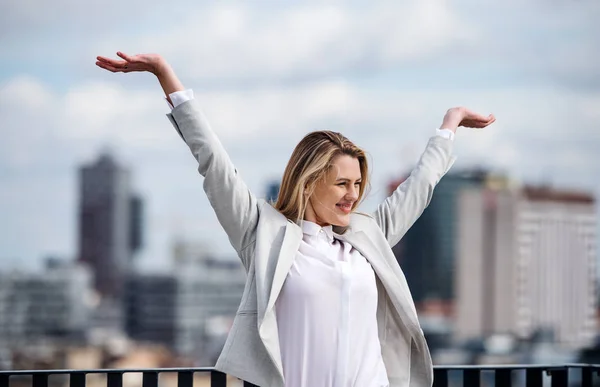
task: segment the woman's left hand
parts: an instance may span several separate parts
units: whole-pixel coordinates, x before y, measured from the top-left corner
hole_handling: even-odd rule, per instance
[[[477,113],[463,107],[456,107],[448,110],[444,117],[442,125],[440,128],[445,129],[449,129],[455,131],[459,127],[479,128],[484,128],[495,122],[496,119],[493,114],[486,116]]]

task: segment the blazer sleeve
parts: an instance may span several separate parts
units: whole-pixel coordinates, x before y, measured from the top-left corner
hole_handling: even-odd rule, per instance
[[[450,168],[456,159],[452,155],[452,148],[453,142],[440,136],[433,136],[429,141],[415,168],[411,172],[410,176],[382,203],[378,207],[372,215],[384,234],[390,246],[396,245],[429,204],[431,200],[434,188],[442,177]]]
[[[242,252],[254,242],[259,215],[258,202],[241,178],[220,141],[212,129],[198,105],[197,100],[189,100],[176,107],[167,116],[179,134],[188,146],[198,163],[198,171],[204,178],[203,187],[221,225],[227,234],[230,242],[242,260],[245,267],[249,266],[248,257]]]

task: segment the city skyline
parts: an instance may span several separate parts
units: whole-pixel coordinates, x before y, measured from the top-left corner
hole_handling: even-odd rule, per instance
[[[138,261],[142,266],[161,267],[167,264],[171,242],[178,237],[204,240],[220,256],[235,257],[202,191],[202,182],[189,151],[164,116],[169,110],[157,84],[150,76],[106,74],[93,66],[95,55],[113,55],[118,49],[130,53],[148,51],[159,52],[172,62],[185,85],[193,89],[214,128],[252,191],[263,197],[265,184],[280,176],[294,146],[307,131],[327,128],[341,131],[372,155],[372,193],[362,208],[368,211],[384,198],[386,182],[403,174],[416,160],[448,107],[462,104],[484,113],[493,112],[499,120],[485,131],[460,130],[455,141],[458,159],[453,170],[478,165],[504,171],[518,180],[592,191],[598,197],[600,169],[596,154],[600,146],[598,106],[600,99],[600,71],[597,66],[600,5],[595,2],[480,3],[468,0],[453,3],[431,0],[423,2],[322,4],[315,2],[286,6],[268,1],[256,5],[195,3],[161,4],[151,10],[138,3],[105,2],[101,7],[84,10],[80,4],[35,4],[9,2],[1,4],[0,73],[0,115],[3,119],[3,140],[0,144],[0,252],[3,265],[38,266],[46,255],[76,257],[76,165],[90,161],[106,145],[114,146],[117,157],[134,170],[134,185],[148,201],[147,244]]]

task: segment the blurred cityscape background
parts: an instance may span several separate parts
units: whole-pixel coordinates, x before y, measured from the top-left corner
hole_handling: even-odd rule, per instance
[[[348,2],[288,4],[273,2],[219,4],[190,2],[150,5],[140,1],[89,4],[60,0],[51,5],[41,2],[2,2],[0,8],[0,369],[214,366],[237,309],[244,285],[244,272],[206,200],[193,157],[163,114],[169,111],[156,81],[146,74],[111,74],[94,67],[95,56],[158,51],[172,63],[186,86],[192,88],[242,176],[256,195],[273,200],[278,194],[278,181],[293,147],[309,130],[336,129],[370,152],[372,168],[372,189],[361,209],[369,212],[405,179],[448,108],[460,105],[496,115],[498,122],[484,130],[460,129],[455,140],[456,164],[440,182],[427,209],[394,250],[409,283],[435,364],[600,363],[598,262],[600,170],[600,44],[600,3],[591,1],[486,2],[429,0],[418,2]]]

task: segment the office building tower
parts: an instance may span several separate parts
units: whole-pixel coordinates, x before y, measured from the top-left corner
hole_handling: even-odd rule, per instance
[[[95,163],[81,167],[79,173],[79,252],[79,261],[89,265],[94,275],[94,283],[96,289],[101,296],[119,299],[122,294],[125,277],[131,266],[133,255],[141,247],[142,221],[142,202],[140,198],[132,195],[130,184],[130,172],[125,168],[119,165],[110,154],[102,154]]]
[[[555,190],[543,187],[526,187],[518,190],[502,189],[473,189],[463,192],[460,199],[459,211],[461,218],[458,246],[459,263],[457,277],[456,333],[459,338],[479,337],[495,333],[511,333],[525,338],[541,331],[551,331],[559,344],[573,348],[580,348],[591,343],[596,331],[595,309],[596,269],[596,220],[595,199],[590,194]]]
[[[418,310],[426,308],[428,303],[435,302],[444,309],[441,313],[446,314],[450,313],[454,292],[455,264],[455,249],[456,231],[460,220],[457,213],[457,203],[459,194],[464,188],[482,186],[489,177],[486,172],[477,170],[446,174],[440,181],[436,187],[429,205],[393,250],[405,275]],[[390,194],[403,180],[390,183],[388,190]]]

